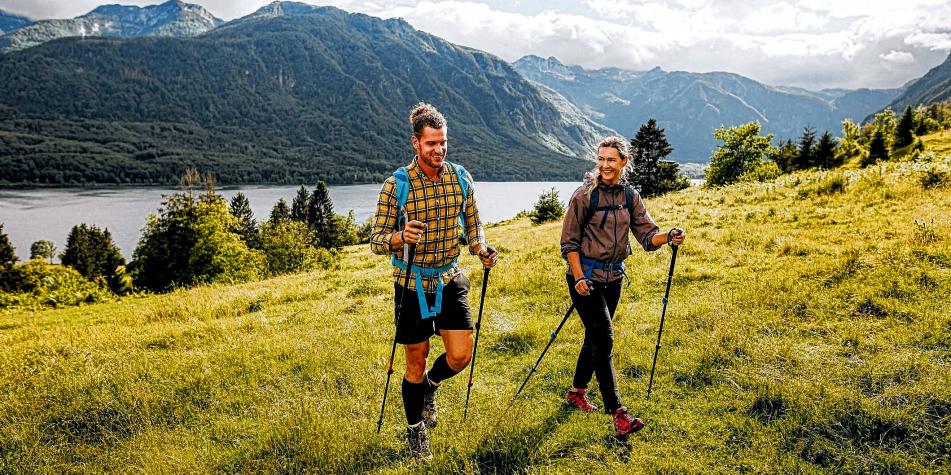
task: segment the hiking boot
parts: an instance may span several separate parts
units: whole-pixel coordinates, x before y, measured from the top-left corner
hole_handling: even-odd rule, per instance
[[[435,401],[435,391],[424,394],[424,404],[422,413],[423,421],[428,429],[432,429],[436,427],[438,410]]]
[[[618,437],[625,437],[631,433],[636,432],[643,428],[644,424],[640,419],[632,417],[628,412],[626,407],[622,406],[616,410],[613,417],[616,431],[615,436]]]
[[[593,412],[598,410],[598,407],[592,404],[588,398],[585,389],[579,389],[577,390],[569,390],[566,397],[566,405],[571,408],[579,409],[585,412]]]
[[[415,426],[409,426],[407,429],[407,444],[410,452],[414,459],[418,460],[427,461],[432,460],[433,456],[431,452],[429,440],[425,425],[424,423],[420,423]]]

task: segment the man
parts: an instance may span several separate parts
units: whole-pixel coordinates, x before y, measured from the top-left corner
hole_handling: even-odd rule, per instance
[[[394,304],[401,307],[395,341],[405,349],[406,371],[402,386],[402,397],[408,425],[407,442],[414,458],[431,460],[427,429],[436,425],[435,392],[441,383],[463,370],[469,363],[473,350],[473,322],[468,300],[469,281],[458,268],[460,220],[463,224],[465,241],[471,254],[478,255],[483,267],[492,268],[498,254],[488,252],[469,175],[462,167],[447,162],[447,128],[445,118],[431,104],[419,103],[411,111],[409,120],[413,131],[411,142],[416,154],[414,160],[385,181],[379,195],[371,237],[371,250],[377,254],[394,254]],[[428,373],[426,369],[430,338],[435,334],[441,335],[446,352],[436,358]],[[410,278],[404,293],[409,245],[417,245]]]

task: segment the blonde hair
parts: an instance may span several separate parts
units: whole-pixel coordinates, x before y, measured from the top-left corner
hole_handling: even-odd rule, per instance
[[[630,153],[628,149],[626,139],[618,136],[610,136],[601,140],[595,149],[596,158],[599,149],[607,147],[616,149],[622,160],[627,160],[627,163],[621,173],[621,181],[625,180],[628,172],[631,170],[632,164],[630,160]],[[585,194],[589,197],[591,192],[597,185],[600,177],[598,169],[596,164],[593,170],[586,172],[584,177],[584,181],[587,186]]]

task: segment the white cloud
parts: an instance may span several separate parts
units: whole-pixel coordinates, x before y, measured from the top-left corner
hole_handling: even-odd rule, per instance
[[[891,50],[888,54],[880,54],[879,56],[881,59],[890,63],[899,64],[912,64],[914,61],[914,55],[908,52]]]
[[[811,87],[894,87],[922,74],[945,59],[951,47],[951,3],[946,0],[761,0],[601,0],[504,3],[493,0],[328,0],[321,3],[385,18],[402,17],[415,27],[462,45],[483,49],[511,61],[527,54],[556,57],[561,61],[590,68],[610,67],[643,70],[658,66],[668,70],[707,71],[732,71],[771,84]],[[85,13],[106,0],[0,0],[0,8],[40,16],[70,17]],[[230,19],[250,13],[271,0],[194,0],[221,18]],[[123,3],[143,5],[161,0],[117,0]],[[521,3],[533,3],[532,11]]]

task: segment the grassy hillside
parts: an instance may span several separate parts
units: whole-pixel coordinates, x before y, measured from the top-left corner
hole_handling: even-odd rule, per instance
[[[436,460],[426,467],[433,472],[797,472],[948,472],[951,447],[951,262],[951,159],[936,162],[888,164],[857,171],[798,174],[770,184],[736,186],[712,192],[694,188],[649,202],[649,210],[662,225],[682,224],[691,235],[678,258],[652,401],[644,400],[670,250],[636,254],[627,261],[634,282],[624,290],[616,319],[616,361],[624,402],[649,425],[625,444],[612,441],[609,417],[564,412],[560,407],[583,333],[576,316],[567,324],[519,402],[509,411],[505,407],[568,305],[557,244],[560,224],[533,226],[524,218],[489,228],[486,234],[504,256],[491,276],[469,421],[461,422],[466,377],[456,377],[439,390],[440,426],[431,433]],[[397,389],[392,392],[382,435],[374,433],[392,332],[387,260],[361,247],[348,249],[341,268],[235,286],[199,288],[165,295],[68,309],[0,315],[0,472],[77,472],[128,471],[154,473],[250,472],[317,473],[340,472],[408,473],[422,470],[401,453],[402,409]],[[481,285],[481,271],[471,257],[464,260],[475,290]]]

